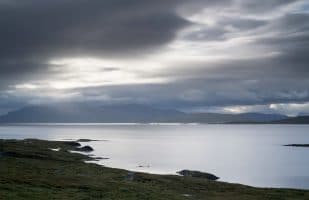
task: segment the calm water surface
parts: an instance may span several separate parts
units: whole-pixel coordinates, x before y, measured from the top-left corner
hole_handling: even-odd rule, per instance
[[[37,125],[0,125],[0,138],[6,139],[11,138],[17,139],[28,138],[34,138],[54,140],[73,139],[78,139],[82,138],[108,140],[88,143],[95,149],[94,154],[98,156],[107,157],[111,159],[99,161],[106,166],[162,174],[173,174],[180,169],[191,169],[214,173],[223,181],[231,182],[263,187],[284,187],[309,189],[309,148],[284,147],[283,144],[296,143],[309,143],[309,125],[119,125],[85,124],[69,125],[51,124]]]

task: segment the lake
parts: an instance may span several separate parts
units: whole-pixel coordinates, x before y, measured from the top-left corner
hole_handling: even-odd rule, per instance
[[[107,141],[95,141],[86,143],[96,150],[92,153],[98,156],[111,158],[99,161],[100,164],[110,167],[161,174],[175,174],[177,170],[185,169],[198,170],[215,174],[223,181],[261,187],[281,187],[309,189],[309,148],[287,147],[281,145],[293,143],[309,143],[309,125],[209,125],[151,124],[147,125],[135,124],[20,124],[16,125],[0,125],[0,139],[12,139],[35,138],[53,140],[62,140],[86,138]]]

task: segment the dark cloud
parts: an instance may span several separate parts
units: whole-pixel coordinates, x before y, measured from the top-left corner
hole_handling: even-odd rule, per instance
[[[181,109],[185,109],[203,106],[223,106],[246,105],[258,105],[280,103],[301,103],[309,101],[309,97],[308,80],[299,81],[295,80],[289,80],[273,79],[261,80],[247,79],[225,78],[203,79],[188,79],[166,84],[145,84],[97,87],[90,87],[76,90],[80,92],[79,100],[83,100],[87,97],[89,101],[93,101],[101,104],[108,103],[138,103],[154,105],[160,107],[169,107]]]
[[[62,56],[67,55],[86,55],[95,53],[101,55],[118,52],[116,54],[127,53],[148,49],[154,49],[172,40],[177,30],[185,26],[189,22],[178,16],[174,10],[176,1],[147,1],[135,0],[130,2],[121,0],[105,1],[93,0],[95,1],[78,0],[74,1],[68,0],[57,0],[50,2],[44,2],[37,0],[29,0],[21,2],[14,1],[0,5],[1,16],[0,23],[1,28],[0,35],[1,40],[0,57],[5,57],[12,58],[25,56],[29,57],[53,56],[58,55]]]
[[[176,14],[175,7],[179,1],[147,1],[135,0],[130,2],[122,0],[103,1],[97,0],[92,1],[80,0],[58,0],[47,2],[43,2],[38,0],[14,1],[1,1],[0,3],[0,38],[1,42],[0,51],[0,81],[2,89],[13,83],[36,79],[32,76],[39,76],[40,78],[49,74],[48,68],[50,67],[47,63],[49,59],[54,57],[85,56],[125,56],[143,54],[146,50],[152,51],[167,43],[172,40],[178,30],[190,23]]]
[[[41,79],[49,76],[53,73],[49,71],[49,67],[51,66],[47,64],[42,61],[34,61],[19,59],[5,59],[1,60],[0,58],[0,90],[10,89],[10,87],[20,83],[26,82],[30,81],[28,80],[34,81],[37,79]]]

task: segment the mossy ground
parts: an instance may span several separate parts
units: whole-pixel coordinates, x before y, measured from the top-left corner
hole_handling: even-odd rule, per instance
[[[86,155],[68,153],[75,148],[71,143],[52,141],[30,140],[0,140],[0,199],[7,200],[36,200],[34,199],[47,200],[59,199],[63,200],[70,199],[78,200],[95,199],[118,200],[127,199],[168,200],[195,199],[220,200],[220,199],[231,200],[251,200],[270,199],[279,200],[283,199],[298,200],[309,199],[309,191],[284,189],[268,189],[256,188],[242,185],[211,181],[201,178],[186,177],[167,175],[154,175],[142,173],[135,173],[128,176],[128,171],[124,170],[109,168],[83,162],[83,161],[89,159]],[[51,148],[55,149],[61,147],[60,151],[52,151]]]

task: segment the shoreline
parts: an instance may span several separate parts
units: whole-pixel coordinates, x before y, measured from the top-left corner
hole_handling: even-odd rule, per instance
[[[70,153],[71,150],[76,150],[76,143],[61,141],[51,141],[31,139],[25,140],[0,140],[0,199],[84,199],[88,197],[88,199],[199,199],[230,199],[231,196],[235,199],[309,199],[309,190],[293,189],[267,188],[259,188],[238,184],[210,180],[200,177],[169,175],[159,175],[144,173],[106,167],[96,164],[83,162],[92,158],[87,155],[82,154]]]
[[[236,122],[216,123],[202,123],[198,122],[186,123],[179,122],[167,123],[169,122],[164,123],[160,122],[144,123],[110,123],[98,122],[100,123],[93,122],[95,123],[89,122],[91,123],[85,122],[86,123],[80,122],[28,122],[24,122],[26,123],[20,122],[12,123],[0,122],[0,126],[34,126],[32,125],[39,126],[81,126],[85,125],[94,126],[115,126],[113,125],[122,126],[140,126],[138,125],[145,126],[149,125],[154,126],[176,126],[185,125],[189,126],[208,125],[284,125],[286,126],[291,125],[304,126],[308,126],[309,124],[309,123],[274,123],[268,122],[270,123],[248,122],[242,122],[240,123]]]

